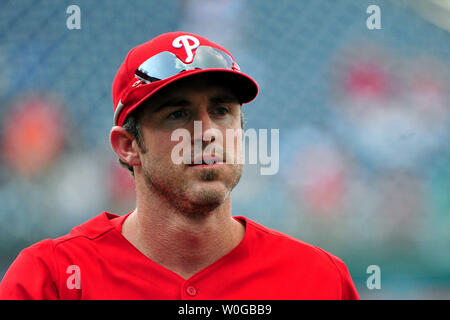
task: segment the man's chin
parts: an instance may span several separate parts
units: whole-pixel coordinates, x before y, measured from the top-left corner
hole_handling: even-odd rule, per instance
[[[221,186],[216,186],[214,187],[202,187],[194,189],[195,190],[192,194],[191,201],[194,204],[202,206],[203,205],[209,205],[213,206],[215,205],[219,206],[224,202],[229,193],[228,190]]]
[[[201,213],[205,214],[214,210],[223,204],[229,195],[230,192],[224,188],[195,188],[187,200],[186,207],[186,211],[193,213]]]

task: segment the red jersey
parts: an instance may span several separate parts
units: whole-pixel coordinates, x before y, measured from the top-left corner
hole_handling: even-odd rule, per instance
[[[122,223],[128,215],[119,216],[105,212],[74,229],[69,234],[56,239],[45,239],[23,250],[9,268],[0,284],[0,299],[146,299],[169,300],[181,299],[220,300],[279,300],[314,299],[360,299],[345,264],[338,258],[321,249],[300,241],[287,235],[262,226],[245,217],[233,217],[245,225],[245,235],[241,242],[231,251],[187,280],[151,260],[135,248],[121,233]]]

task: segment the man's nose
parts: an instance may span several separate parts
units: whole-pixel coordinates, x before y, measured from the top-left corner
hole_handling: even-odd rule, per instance
[[[215,141],[215,133],[218,129],[216,127],[214,122],[211,118],[210,113],[205,110],[200,112],[199,112],[195,118],[194,123],[194,127],[193,142],[196,140],[203,142],[203,146],[211,142]]]
[[[210,129],[215,129],[213,120],[212,120],[210,115],[208,111],[206,110],[202,110],[198,115],[198,121],[201,121],[202,127],[203,132],[204,132]]]

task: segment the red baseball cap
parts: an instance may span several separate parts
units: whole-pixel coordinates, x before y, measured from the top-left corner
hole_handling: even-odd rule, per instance
[[[127,116],[143,102],[149,98],[159,90],[180,79],[203,73],[213,74],[227,82],[234,91],[241,103],[248,103],[256,97],[258,92],[258,85],[252,78],[241,72],[238,65],[230,53],[224,48],[203,37],[188,32],[171,32],[160,35],[132,49],[128,54],[118,71],[113,82],[112,92],[114,107],[114,125],[122,126]]]

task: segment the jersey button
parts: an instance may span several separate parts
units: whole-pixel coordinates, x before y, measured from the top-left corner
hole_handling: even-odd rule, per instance
[[[197,289],[193,286],[188,286],[186,289],[187,294],[191,296],[195,296],[197,293]]]

